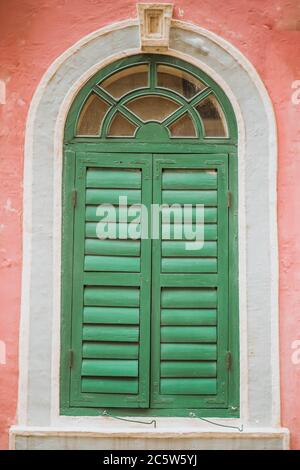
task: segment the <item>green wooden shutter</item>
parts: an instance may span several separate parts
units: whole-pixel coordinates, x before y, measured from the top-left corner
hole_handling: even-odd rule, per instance
[[[149,407],[149,340],[150,318],[150,292],[151,240],[119,239],[122,222],[120,212],[117,208],[117,219],[108,223],[117,228],[117,240],[107,239],[100,240],[97,236],[97,224],[101,218],[97,213],[97,207],[101,204],[118,205],[120,196],[127,196],[127,204],[142,204],[149,206],[151,202],[151,155],[132,155],[76,153],[76,167],[75,188],[77,195],[74,228],[72,336],[73,363],[71,370],[71,406],[114,407]]]
[[[204,232],[205,242],[203,248],[197,251],[186,250],[186,240],[180,240],[176,232],[174,221],[170,228],[161,222],[160,240],[153,240],[153,277],[152,374],[153,391],[151,405],[156,408],[221,408],[227,406],[227,385],[226,355],[228,344],[228,218],[227,197],[228,183],[227,168],[228,164],[227,155],[169,155],[166,159],[159,155],[154,155],[153,199],[156,204],[192,204],[195,212],[195,204],[204,204]]]

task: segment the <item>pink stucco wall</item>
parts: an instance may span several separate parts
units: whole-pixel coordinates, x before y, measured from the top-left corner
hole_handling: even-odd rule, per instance
[[[6,345],[6,364],[0,364],[0,449],[8,446],[8,428],[16,419],[18,372],[18,348],[22,254],[22,188],[24,137],[26,117],[32,96],[42,76],[54,59],[84,35],[112,22],[136,16],[135,0],[116,0],[109,2],[102,0],[22,0],[0,1],[0,80],[6,81],[6,104],[0,104],[0,146],[1,150],[0,173],[0,338]],[[278,208],[280,263],[280,325],[282,424],[291,430],[293,448],[300,448],[300,364],[291,343],[300,338],[300,217],[300,105],[292,102],[292,83],[300,79],[300,0],[201,0],[175,0],[175,17],[195,23],[218,34],[232,43],[252,62],[266,85],[274,105],[278,127],[279,152],[278,193]]]

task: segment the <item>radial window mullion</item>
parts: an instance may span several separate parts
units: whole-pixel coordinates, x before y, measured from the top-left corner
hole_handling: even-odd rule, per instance
[[[169,116],[162,122],[162,125],[166,127],[173,123],[176,120],[180,117],[186,112],[188,111],[189,107],[188,105],[184,105],[174,112]]]
[[[118,105],[117,108],[119,112],[125,116],[132,122],[138,126],[142,126],[143,125],[143,121],[139,119],[139,117],[135,114],[129,110],[129,109],[122,105]]]
[[[100,97],[106,101],[111,105],[116,105],[117,103],[117,101],[110,95],[102,89],[97,86],[94,86],[93,89],[94,92]]]
[[[213,93],[211,88],[207,88],[197,94],[191,101],[190,103],[189,103],[191,107],[194,107],[211,94]]]

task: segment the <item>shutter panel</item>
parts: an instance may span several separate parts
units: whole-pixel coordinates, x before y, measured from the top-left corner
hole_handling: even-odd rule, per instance
[[[193,155],[169,155],[167,160],[156,154],[154,158],[154,171],[153,192],[154,202],[160,204],[192,204],[189,223],[193,229],[196,225],[196,204],[204,204],[204,246],[195,250],[186,250],[187,235],[178,233],[180,207],[175,208],[171,218],[167,218],[167,209],[163,207],[160,222],[160,240],[153,240],[153,326],[152,377],[153,389],[151,406],[158,408],[221,408],[227,406],[227,371],[225,365],[225,359],[228,341],[228,262],[227,155],[206,156]]]
[[[150,279],[149,272],[151,264],[151,240],[141,240],[140,233],[141,226],[136,216],[130,215],[125,219],[120,208],[116,206],[116,215],[110,213],[101,224],[101,219],[108,214],[96,209],[102,204],[118,205],[120,196],[127,196],[127,204],[151,204],[151,159],[148,155],[128,156],[113,154],[92,154],[78,153],[76,157],[76,178],[77,202],[75,213],[73,273],[72,348],[74,352],[74,359],[71,371],[71,406],[109,407],[149,407],[149,341],[150,319]],[[105,230],[116,230],[116,239],[98,239],[99,227]],[[134,223],[137,235],[135,240],[127,238],[130,226],[126,222]]]

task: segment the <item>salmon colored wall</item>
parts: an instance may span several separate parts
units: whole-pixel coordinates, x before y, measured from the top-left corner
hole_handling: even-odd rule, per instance
[[[1,150],[0,167],[0,313],[0,340],[6,343],[6,364],[0,364],[0,448],[8,447],[8,428],[16,419],[18,368],[18,347],[22,252],[22,190],[24,137],[26,117],[32,96],[43,74],[54,60],[77,40],[95,30],[112,22],[136,16],[135,0],[116,0],[109,2],[102,0],[11,0],[0,4],[0,79],[6,83],[6,104],[0,104],[0,146]],[[175,17],[195,23],[220,35],[236,46],[253,64],[262,78],[273,101],[278,125],[279,155],[278,191],[279,201],[278,207],[280,262],[280,336],[281,360],[282,424],[291,430],[293,448],[300,448],[300,354],[291,346],[300,336],[300,183],[300,104],[292,103],[292,83],[300,78],[300,0],[200,0],[175,0]]]

